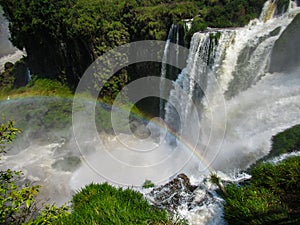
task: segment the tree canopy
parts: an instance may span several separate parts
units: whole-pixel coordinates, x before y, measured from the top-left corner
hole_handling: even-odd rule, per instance
[[[0,0],[1,5],[10,24],[11,42],[20,49],[25,48],[27,53],[26,63],[32,73],[43,78],[57,79],[75,89],[81,77],[90,64],[100,55],[118,46],[131,42],[141,40],[163,40],[167,38],[169,27],[174,23],[183,25],[183,19],[194,19],[192,28],[186,37],[187,44],[193,32],[206,29],[207,26],[216,27],[243,26],[252,18],[258,17],[265,0],[229,0],[177,0],[173,1],[168,0],[63,0]],[[115,88],[120,89],[129,81],[137,78],[142,74],[146,74],[150,67],[144,67],[145,72],[136,67],[130,70],[126,68],[118,73],[119,79],[113,78],[104,94],[113,98],[116,92]],[[160,70],[151,65],[151,69],[155,73]]]

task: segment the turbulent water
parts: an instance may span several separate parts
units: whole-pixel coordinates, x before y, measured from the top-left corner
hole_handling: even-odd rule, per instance
[[[270,151],[270,140],[273,135],[300,122],[300,67],[289,73],[268,73],[269,60],[273,45],[299,10],[293,2],[286,14],[274,16],[275,9],[268,0],[260,18],[252,21],[246,27],[218,30],[214,29],[201,33],[195,33],[191,42],[186,68],[179,74],[165,106],[165,123],[153,119],[147,126],[141,122],[136,123],[135,137],[127,133],[115,136],[102,133],[95,138],[84,124],[72,124],[87,130],[82,140],[75,140],[72,136],[72,130],[68,128],[53,133],[47,131],[48,127],[44,125],[43,132],[25,135],[1,161],[3,167],[11,167],[23,170],[28,178],[43,185],[42,195],[61,204],[71,197],[72,192],[88,183],[108,181],[114,184],[120,183],[129,186],[140,186],[146,178],[158,184],[166,183],[173,175],[183,172],[189,176],[192,184],[199,186],[196,192],[183,194],[185,200],[175,207],[175,211],[188,220],[190,224],[225,224],[222,218],[223,208],[223,200],[216,195],[214,186],[208,181],[207,176],[211,171],[217,171],[223,180],[237,181],[249,177],[240,172]],[[1,103],[1,113],[14,111],[17,122],[22,123],[25,119],[30,125],[24,126],[24,130],[45,124],[47,116],[55,113],[51,108],[56,100],[50,100],[46,105],[45,100],[25,99],[13,100],[9,100]],[[85,140],[84,152],[79,152],[76,146],[76,142]],[[168,39],[173,35],[176,41],[178,37],[173,25]],[[74,164],[68,159],[81,158],[81,164]],[[33,136],[39,136],[39,142],[29,140]],[[163,64],[162,77],[166,77],[166,69]],[[145,196],[152,201],[154,197],[145,192]],[[168,41],[164,52],[166,58],[169,46]],[[108,160],[108,155],[116,158],[114,162]],[[146,136],[138,140],[137,136]],[[160,88],[164,91],[163,83]],[[128,151],[133,149],[138,152]],[[98,142],[99,136],[102,142]],[[147,152],[147,158],[143,157]]]
[[[268,73],[269,60],[273,45],[280,35],[291,21],[293,16],[300,11],[292,1],[287,13],[273,17],[277,8],[268,0],[260,18],[250,22],[248,26],[241,28],[214,30],[203,33],[195,33],[192,39],[187,66],[178,77],[175,88],[171,91],[169,100],[166,106],[165,120],[170,127],[178,133],[178,140],[183,139],[197,144],[197,152],[205,158],[207,164],[215,170],[222,171],[228,174],[236,168],[245,169],[259,158],[267,154],[270,148],[270,140],[273,135],[300,122],[300,87],[300,67],[289,73]],[[207,201],[204,196],[202,206],[188,210],[184,204],[179,207],[180,213],[186,217],[191,224],[223,224],[220,214],[222,211],[217,203],[211,204],[212,200]],[[210,217],[211,214],[218,215],[219,220],[215,220],[217,216]],[[216,35],[221,35],[216,42]],[[187,94],[182,96],[182,89]],[[200,136],[195,134],[200,129]],[[194,123],[198,119],[199,123]],[[172,139],[172,143],[177,141]],[[190,175],[195,178],[195,174]],[[210,190],[209,185],[206,190]]]

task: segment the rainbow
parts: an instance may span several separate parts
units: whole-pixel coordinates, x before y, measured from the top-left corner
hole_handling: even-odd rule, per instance
[[[116,108],[115,105],[109,104],[98,100],[97,102],[101,107],[101,108],[109,113],[113,110],[131,111],[131,115],[138,120],[142,121],[146,124],[150,121],[157,126],[162,129],[166,130],[166,132],[176,138],[177,142],[182,146],[192,153],[192,156],[195,156],[211,174],[215,171],[211,166],[211,162],[208,161],[198,148],[191,143],[182,136],[178,134],[175,130],[173,130],[160,120],[156,119],[153,119],[153,117],[145,113],[138,111],[132,112],[130,107],[127,105]],[[24,102],[24,104],[30,102],[38,102],[36,106],[40,107],[40,102],[54,101],[61,100],[70,102],[70,105],[74,99],[74,95],[64,96],[52,95],[54,96],[32,95],[25,95],[19,94],[21,95],[17,95],[7,96],[6,100],[3,96],[0,102],[0,106],[11,105],[15,103]],[[78,99],[81,101],[89,103],[94,103],[96,99],[92,99],[91,96],[85,95],[80,95]],[[16,120],[16,122],[20,121],[20,117],[19,119],[14,118],[16,113],[8,113],[10,114],[6,115],[7,119],[11,119]],[[6,114],[5,107],[1,107],[0,114]],[[70,108],[70,113],[72,112],[72,108]],[[23,112],[16,112],[20,114]],[[8,118],[11,116],[13,118]]]

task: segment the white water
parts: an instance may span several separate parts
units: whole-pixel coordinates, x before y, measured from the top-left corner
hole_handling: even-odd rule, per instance
[[[168,78],[167,75],[167,64],[166,64],[168,57],[173,62],[175,66],[178,66],[179,54],[179,26],[174,24],[173,23],[169,31],[164,50],[162,61],[161,75],[160,92],[160,114],[163,119],[164,115],[164,106],[165,104],[163,100],[163,96],[165,96],[165,91],[166,93],[164,78]],[[173,42],[178,45],[175,51],[175,55],[172,55],[173,52],[170,52],[170,43]]]
[[[193,38],[186,70],[181,74],[176,82],[178,86],[171,92],[169,102],[178,107],[178,115],[174,115],[171,108],[166,107],[167,123],[177,131],[181,139],[177,141],[177,146],[174,150],[167,144],[149,140],[133,140],[131,135],[123,134],[117,137],[100,134],[104,145],[94,146],[94,139],[87,143],[87,150],[92,153],[82,157],[83,164],[74,172],[65,172],[52,168],[52,164],[58,159],[54,154],[60,143],[50,144],[33,144],[21,152],[3,157],[2,166],[17,169],[22,169],[29,178],[43,185],[42,195],[61,204],[67,200],[73,191],[91,182],[118,181],[128,185],[141,185],[145,179],[150,179],[157,183],[166,182],[171,174],[186,172],[194,184],[201,184],[201,188],[195,193],[197,205],[190,210],[186,203],[179,206],[177,212],[192,224],[224,224],[222,217],[223,210],[222,201],[214,192],[215,188],[206,178],[209,173],[206,163],[199,162],[199,158],[191,157],[190,151],[197,145],[196,151],[206,157],[210,167],[216,170],[222,170],[218,174],[224,180],[236,181],[248,178],[247,174],[233,173],[237,168],[244,169],[259,158],[267,154],[270,148],[270,140],[273,135],[289,127],[300,123],[300,69],[288,74],[275,73],[271,74],[265,72],[268,65],[268,58],[272,46],[278,35],[260,42],[259,38],[273,30],[278,26],[282,26],[282,32],[292,19],[292,15],[288,13],[280,17],[268,20],[264,23],[258,20],[254,20],[247,26],[243,28],[221,30],[221,35],[218,45],[213,47],[213,52],[210,56],[211,64],[205,65],[209,40],[208,34],[196,33]],[[244,68],[253,72],[247,74],[247,79],[237,70],[239,57],[242,51],[253,46],[254,50]],[[150,157],[144,158],[142,152],[140,158],[133,158],[124,145],[124,139],[129,150],[155,148]],[[112,162],[106,158],[105,152],[108,152],[122,161],[132,165],[128,167],[125,163]],[[205,95],[197,88],[196,80],[200,84]],[[110,175],[105,180],[99,170]],[[99,164],[98,168],[89,168],[90,164]],[[182,95],[179,86],[185,91],[187,95]],[[60,151],[67,151],[63,144]],[[74,146],[71,151],[79,153]],[[154,122],[153,129],[158,129]],[[70,138],[69,143],[76,142]],[[163,163],[153,167],[157,162]],[[179,123],[173,121],[179,118]]]
[[[10,35],[8,27],[8,22],[3,15],[3,12],[1,6],[0,9],[0,72],[3,72],[4,70],[4,66],[6,62],[10,62],[14,63],[24,56],[25,54],[24,52],[19,50],[13,46],[11,42],[9,40]]]
[[[66,172],[54,170],[51,165],[55,162],[55,156],[54,158],[55,151],[61,147],[61,143],[51,143],[53,144],[43,145],[34,144],[26,148],[16,155],[6,155],[1,157],[1,161],[0,163],[1,169],[9,168],[15,170],[22,170],[26,178],[28,178],[34,184],[42,184],[42,188],[40,190],[40,194],[38,199],[44,202],[50,203],[55,202],[60,205],[66,203],[70,198],[72,193],[68,185],[66,184],[72,176],[71,172]]]
[[[177,110],[167,104],[166,109],[166,122],[184,138],[192,136],[195,131],[200,130],[200,136],[198,142],[198,151],[202,153],[212,168],[226,172],[231,171],[237,168],[244,169],[269,152],[270,148],[270,140],[272,136],[287,128],[300,123],[300,76],[299,78],[300,68],[290,73],[267,73],[269,58],[274,43],[280,34],[270,37],[269,33],[281,25],[281,33],[291,21],[294,15],[300,10],[292,6],[289,12],[277,18],[272,18],[273,12],[268,1],[265,7],[260,20],[251,21],[249,25],[243,28],[220,30],[222,35],[213,53],[215,57],[214,64],[206,66],[204,62],[208,60],[207,52],[202,52],[198,49],[207,49],[209,45],[208,34],[196,33],[193,37],[187,66],[179,76],[176,82],[188,95],[188,99],[184,99],[176,87],[171,91],[170,98],[168,103],[179,106]],[[180,214],[187,218],[190,224],[223,224],[221,217],[222,211],[217,204],[208,205],[202,209],[198,207],[191,210],[179,207]],[[193,101],[195,97],[199,102],[199,95],[194,94],[202,91],[195,84],[196,80],[206,95],[201,100],[201,104]],[[199,117],[200,125],[196,124],[192,115]],[[196,180],[202,180],[200,175]],[[179,125],[174,126],[174,122]]]

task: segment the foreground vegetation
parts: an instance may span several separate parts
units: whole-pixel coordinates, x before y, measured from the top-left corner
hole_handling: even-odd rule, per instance
[[[226,186],[225,205],[225,219],[231,224],[247,224],[251,225],[258,224],[300,224],[300,176],[300,157],[291,157],[276,165],[270,163],[262,164],[253,169],[252,174],[252,178],[249,184],[239,187],[234,184]]]
[[[91,184],[82,189],[82,190],[73,196],[72,201],[72,210],[70,215],[62,218],[58,221],[58,224],[102,224],[104,225],[117,224],[174,224],[169,218],[167,213],[152,206],[145,200],[142,194],[130,189],[123,190],[120,188],[116,188],[106,183],[104,184]]]
[[[59,208],[54,205],[45,205],[41,212],[36,203],[36,197],[38,194],[40,186],[34,186],[29,183],[24,183],[23,179],[24,177],[21,171],[14,171],[10,169],[0,171],[0,224],[6,225],[7,224],[17,225],[24,224],[51,224],[59,218],[67,214],[68,207],[64,206]],[[15,127],[13,121],[7,121],[4,119],[0,125],[0,157],[5,151],[5,147],[12,142],[17,134],[21,132],[21,130]],[[37,213],[41,213],[37,220],[35,218]]]
[[[300,224],[300,156],[295,156],[286,159],[278,164],[268,163],[261,161],[251,169],[252,178],[249,183],[245,183],[240,186],[235,184],[227,185],[223,194],[225,201],[225,218],[229,224],[247,224],[251,225],[264,224]],[[273,144],[270,156],[264,159],[295,151],[299,151],[299,139],[300,135],[299,124],[278,134],[272,138]]]

